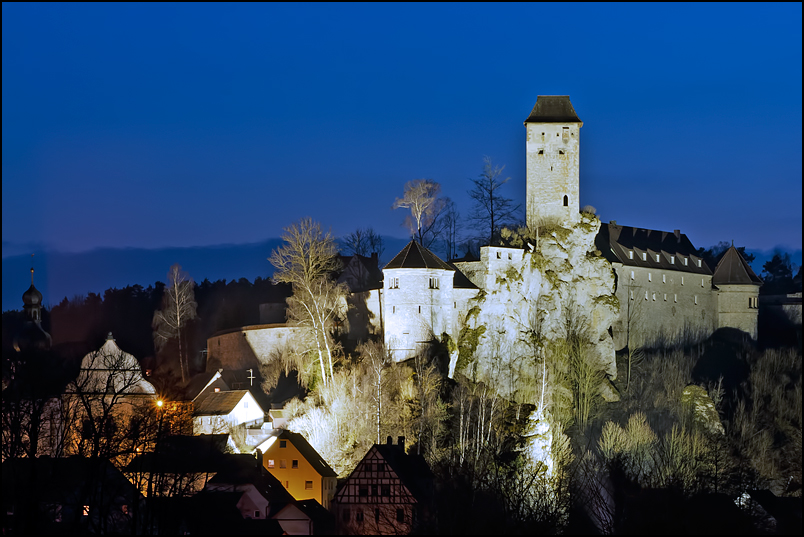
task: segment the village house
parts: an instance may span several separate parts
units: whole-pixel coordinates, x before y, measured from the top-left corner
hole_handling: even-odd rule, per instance
[[[271,437],[257,447],[262,453],[263,466],[280,481],[296,500],[315,499],[324,507],[328,509],[336,487],[337,475],[329,465],[307,441],[301,434],[285,430],[277,430],[277,434]]]
[[[396,446],[389,435],[386,444],[374,444],[338,490],[333,501],[333,510],[338,534],[408,534],[426,524],[431,514],[431,503],[434,499],[433,475],[423,457],[405,453],[404,437],[399,437]]]

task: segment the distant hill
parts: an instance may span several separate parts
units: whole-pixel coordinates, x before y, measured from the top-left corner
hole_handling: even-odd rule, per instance
[[[245,278],[252,281],[257,277],[272,276],[273,268],[267,259],[273,249],[280,245],[281,239],[273,238],[258,243],[221,245],[202,247],[179,247],[156,249],[125,248],[121,249],[107,248],[78,253],[34,251],[35,285],[43,293],[45,305],[55,305],[67,298],[92,292],[102,293],[109,288],[120,288],[137,284],[147,287],[157,281],[165,281],[169,266],[178,262],[196,281]],[[29,253],[24,255],[11,255],[2,259],[2,311],[22,308],[21,296],[30,285],[31,258]],[[757,274],[761,273],[763,264],[771,259],[776,250],[789,252],[795,265],[802,264],[802,250],[769,249],[765,250],[747,250],[757,257],[751,266]],[[380,262],[386,263],[403,248],[409,239],[404,238],[384,237],[385,250]]]
[[[179,263],[195,281],[224,279],[228,281],[243,278],[253,281],[257,276],[266,277],[273,275],[273,267],[268,261],[271,251],[281,244],[281,239],[273,238],[258,243],[221,245],[202,247],[178,247],[155,249],[127,248],[105,248],[77,253],[52,252],[40,250],[34,251],[35,285],[43,294],[45,305],[56,305],[64,299],[93,292],[102,294],[106,289],[138,284],[146,287],[158,281],[165,281],[168,270],[172,264]],[[21,297],[30,285],[31,252],[23,255],[4,256],[2,262],[2,311],[22,309]],[[408,240],[383,236],[386,248],[381,260],[386,262],[405,246]]]

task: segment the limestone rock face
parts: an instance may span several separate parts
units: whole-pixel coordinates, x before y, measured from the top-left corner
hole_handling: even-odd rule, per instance
[[[689,385],[683,390],[681,398],[682,405],[692,411],[695,423],[698,424],[711,433],[725,434],[725,431],[714,403],[707,393],[705,389],[696,385]]]
[[[467,366],[465,375],[495,384],[500,395],[530,403],[521,382],[522,377],[539,378],[542,369],[533,355],[547,342],[565,337],[567,321],[581,328],[592,363],[610,379],[616,378],[615,350],[609,330],[619,314],[619,304],[615,296],[615,276],[610,264],[595,249],[594,240],[601,222],[593,215],[581,214],[578,222],[569,229],[560,228],[538,240],[538,244],[530,244],[519,262],[507,263],[486,275],[487,288],[476,299],[476,313],[466,321],[470,328],[486,327],[477,347],[477,362]],[[613,390],[604,391],[604,397],[610,400],[617,397]]]

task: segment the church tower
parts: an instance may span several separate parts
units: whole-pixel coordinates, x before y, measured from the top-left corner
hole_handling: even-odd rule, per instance
[[[579,220],[579,136],[582,123],[575,112],[568,96],[538,96],[534,108],[524,123],[527,131],[526,167],[527,171],[527,223],[529,228],[534,229],[541,221],[556,219],[565,226]]]

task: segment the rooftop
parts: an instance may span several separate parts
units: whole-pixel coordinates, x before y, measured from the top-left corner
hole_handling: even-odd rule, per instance
[[[442,269],[443,270],[454,271],[455,269],[443,261],[437,256],[414,240],[412,240],[383,268],[385,269],[414,268]]]
[[[541,95],[537,97],[537,101],[525,123],[581,123],[570,101],[569,96],[545,96]]]

